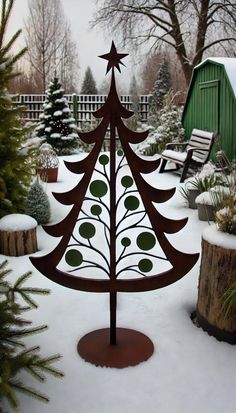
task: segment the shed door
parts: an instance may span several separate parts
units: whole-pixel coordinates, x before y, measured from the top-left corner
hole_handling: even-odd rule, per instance
[[[201,124],[201,128],[208,131],[219,132],[219,79],[214,81],[205,82],[199,84],[199,119]]]

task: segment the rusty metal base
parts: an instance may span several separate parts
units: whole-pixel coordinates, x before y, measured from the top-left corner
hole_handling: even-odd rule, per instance
[[[124,368],[130,366],[134,366],[146,360],[153,354],[154,348],[152,341],[144,334],[135,330],[123,328],[116,328],[117,344],[111,345],[110,342],[110,328],[103,328],[105,329],[96,330],[89,333],[82,337],[78,343],[77,348],[78,352],[82,358],[91,363],[103,367]]]

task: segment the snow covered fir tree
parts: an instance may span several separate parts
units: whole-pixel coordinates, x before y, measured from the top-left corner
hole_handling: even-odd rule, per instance
[[[96,95],[98,92],[96,85],[95,79],[94,78],[90,67],[88,66],[85,73],[84,79],[82,85],[81,92],[79,93],[86,95]]]
[[[71,116],[71,112],[67,100],[64,96],[64,91],[57,77],[55,77],[52,82],[50,82],[48,90],[46,92],[47,96],[43,106],[43,112],[40,116],[40,121],[35,130],[36,132],[36,136],[44,140],[52,146],[58,155],[62,155],[71,154],[78,146],[79,141],[75,119]]]
[[[136,149],[139,153],[150,156],[157,153],[161,153],[165,147],[166,143],[173,142],[179,143],[183,141],[185,137],[185,131],[182,125],[181,118],[181,109],[175,104],[176,95],[172,89],[170,89],[163,99],[163,108],[159,112],[158,126],[155,129],[153,126],[149,126],[149,135],[145,141],[137,145]]]
[[[36,181],[33,183],[30,189],[26,203],[25,213],[35,219],[39,225],[43,224],[47,224],[50,218],[50,205],[48,197],[39,181],[39,178],[37,177]]]
[[[18,75],[14,68],[15,63],[20,59],[25,52],[25,49],[14,55],[12,49],[19,37],[21,31],[16,32],[8,42],[5,42],[5,34],[9,16],[12,5],[10,2],[8,7],[4,1],[1,12],[0,33],[0,103],[0,158],[1,162],[0,169],[0,218],[9,213],[20,212],[24,211],[24,205],[27,194],[27,190],[30,183],[31,175],[32,174],[28,151],[23,152],[23,146],[26,141],[30,126],[26,126],[20,117],[24,107],[15,107],[13,101],[8,92],[9,81]]]
[[[168,60],[164,59],[160,66],[157,74],[157,78],[154,84],[149,100],[149,104],[148,123],[156,127],[158,123],[159,112],[162,108],[164,104],[164,98],[166,94],[167,94],[171,87],[171,78]]]

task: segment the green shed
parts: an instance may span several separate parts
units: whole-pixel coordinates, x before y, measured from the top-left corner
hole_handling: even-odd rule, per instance
[[[193,128],[216,132],[219,134],[219,140],[214,143],[212,159],[215,159],[214,154],[220,149],[224,150],[230,160],[236,158],[236,58],[208,58],[195,67],[189,88],[186,101],[184,107],[182,119],[183,125],[186,131],[186,136],[190,137]]]

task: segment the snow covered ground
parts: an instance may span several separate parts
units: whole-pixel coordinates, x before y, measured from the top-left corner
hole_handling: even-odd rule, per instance
[[[155,347],[154,353],[149,360],[136,366],[123,369],[116,369],[96,367],[84,361],[77,353],[76,346],[79,339],[85,334],[93,330],[109,326],[109,295],[76,291],[65,288],[52,282],[39,273],[31,264],[27,255],[22,257],[8,257],[9,267],[13,269],[12,277],[20,276],[25,271],[32,270],[33,275],[29,282],[31,286],[49,288],[52,293],[48,296],[36,298],[40,308],[27,314],[37,325],[46,323],[50,327],[46,332],[27,338],[27,345],[41,345],[41,355],[60,353],[63,357],[57,365],[66,374],[63,379],[48,378],[45,384],[33,383],[30,376],[25,375],[24,380],[28,385],[34,385],[51,398],[48,404],[41,403],[24,395],[19,394],[21,413],[144,413],[235,413],[236,347],[216,340],[192,324],[189,316],[196,306],[200,259],[192,271],[178,282],[163,289],[141,293],[118,293],[118,326],[137,329],[150,337]],[[201,252],[201,234],[208,223],[198,221],[197,211],[186,208],[184,201],[177,190],[173,198],[158,207],[165,216],[176,219],[188,216],[188,223],[182,231],[169,237],[173,245],[179,250],[186,252]],[[60,221],[69,211],[71,207],[64,207],[51,197],[51,191],[62,192],[73,187],[78,180],[77,176],[68,172],[60,158],[59,182],[47,184],[47,192],[51,198],[52,212],[51,223]],[[155,172],[148,178],[152,185],[162,188],[179,187],[179,177],[171,173],[159,174]],[[39,255],[44,255],[59,242],[45,233],[42,228],[38,226]],[[81,155],[65,157],[69,162]],[[6,258],[0,255],[0,261]]]

